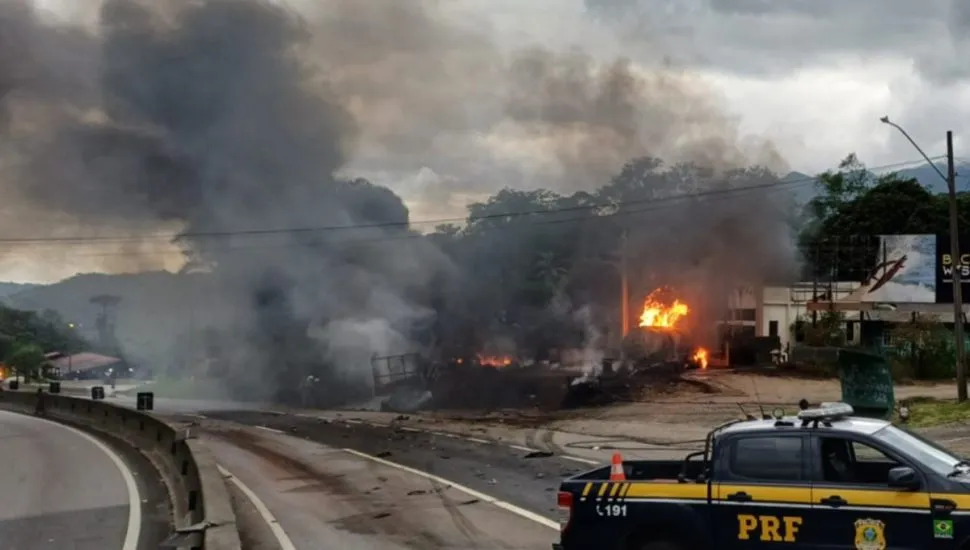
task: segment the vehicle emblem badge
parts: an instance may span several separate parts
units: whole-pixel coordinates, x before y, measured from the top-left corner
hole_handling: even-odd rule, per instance
[[[953,520],[934,520],[933,526],[934,538],[943,539],[953,539]]]
[[[854,523],[855,527],[855,546],[856,550],[885,550],[887,546],[884,529],[885,525],[883,521],[872,519],[859,519]]]

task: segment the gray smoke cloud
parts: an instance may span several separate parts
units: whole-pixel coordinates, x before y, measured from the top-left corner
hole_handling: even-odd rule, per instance
[[[409,209],[399,196],[426,215],[460,212],[466,202],[504,187],[548,187],[562,191],[597,188],[629,158],[647,154],[674,162],[697,162],[721,173],[756,162],[782,170],[784,162],[768,141],[744,139],[716,93],[693,73],[662,65],[637,65],[625,59],[603,61],[581,45],[565,49],[504,43],[484,18],[432,0],[329,0],[294,6],[261,0],[105,0],[91,22],[66,21],[37,11],[28,0],[0,0],[0,138],[8,145],[0,153],[4,234],[125,237],[174,230],[184,235],[175,241],[140,239],[99,245],[99,251],[130,252],[100,259],[102,267],[135,271],[170,266],[172,246],[187,252],[192,269],[216,269],[219,291],[199,298],[211,311],[209,321],[256,328],[261,337],[241,346],[253,366],[276,362],[292,384],[305,358],[287,356],[288,350],[308,345],[307,335],[327,343],[315,353],[363,367],[361,349],[392,353],[414,343],[407,333],[433,315],[410,298],[449,265],[443,255],[423,240],[408,238]],[[741,244],[726,231],[713,241],[700,230],[686,232],[710,250],[743,244],[754,254],[750,235]],[[384,228],[266,234],[268,229],[396,223]],[[736,206],[707,212],[710,219],[732,226],[749,215]],[[312,328],[295,337],[282,329],[291,318],[309,319]],[[264,232],[230,239],[204,236],[225,231]],[[64,252],[55,249],[43,257],[47,262]],[[363,175],[388,187],[352,179]]]

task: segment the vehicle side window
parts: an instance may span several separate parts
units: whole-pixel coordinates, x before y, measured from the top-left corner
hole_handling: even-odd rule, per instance
[[[729,470],[732,476],[741,477],[752,480],[767,481],[798,481],[803,479],[803,438],[794,436],[744,437],[734,442],[729,456]]]
[[[836,437],[821,437],[820,444],[822,472],[826,482],[860,484],[887,485],[889,470],[900,465],[898,462],[873,446],[844,438]]]
[[[853,454],[857,462],[896,462],[881,451],[875,448],[856,441],[851,441],[850,443],[852,447]]]

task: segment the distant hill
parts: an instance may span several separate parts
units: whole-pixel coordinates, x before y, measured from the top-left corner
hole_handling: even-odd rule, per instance
[[[97,337],[96,323],[99,307],[90,301],[93,296],[106,294],[122,298],[116,309],[116,335],[127,358],[155,367],[163,367],[170,362],[177,339],[188,331],[210,325],[228,326],[236,312],[228,312],[214,305],[221,289],[214,286],[214,280],[204,274],[177,275],[166,272],[150,272],[139,274],[110,275],[104,274],[81,274],[51,285],[37,286],[0,298],[3,303],[15,308],[36,311],[51,309],[60,313],[67,322],[75,323],[80,336],[94,342]]]
[[[895,171],[899,177],[906,179],[913,178],[935,194],[948,192],[946,183],[929,163],[914,167]],[[805,204],[818,194],[818,189],[814,182],[816,177],[804,173],[793,171],[782,178],[782,182],[786,183],[790,188],[796,201],[800,204]],[[970,163],[957,163],[955,167],[957,175],[956,182],[957,192],[970,192]],[[945,163],[938,163],[937,167],[942,173],[946,173],[947,167]],[[874,171],[874,175],[883,175],[893,172],[893,170]]]
[[[944,193],[948,192],[946,183],[929,163],[916,167],[897,171],[898,175],[903,178],[914,178],[934,193]],[[955,170],[957,175],[956,180],[956,186],[957,192],[962,192],[970,191],[970,163],[956,163]],[[936,163],[937,168],[945,175],[947,170],[946,163]]]
[[[35,288],[39,285],[31,284],[4,282],[0,282],[0,300],[6,297],[29,289]]]

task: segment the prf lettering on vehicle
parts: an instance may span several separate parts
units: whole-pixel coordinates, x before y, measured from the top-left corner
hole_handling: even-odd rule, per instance
[[[803,517],[793,516],[779,516],[738,514],[738,540],[750,540],[753,534],[758,534],[761,542],[795,542],[799,528],[803,521]]]

